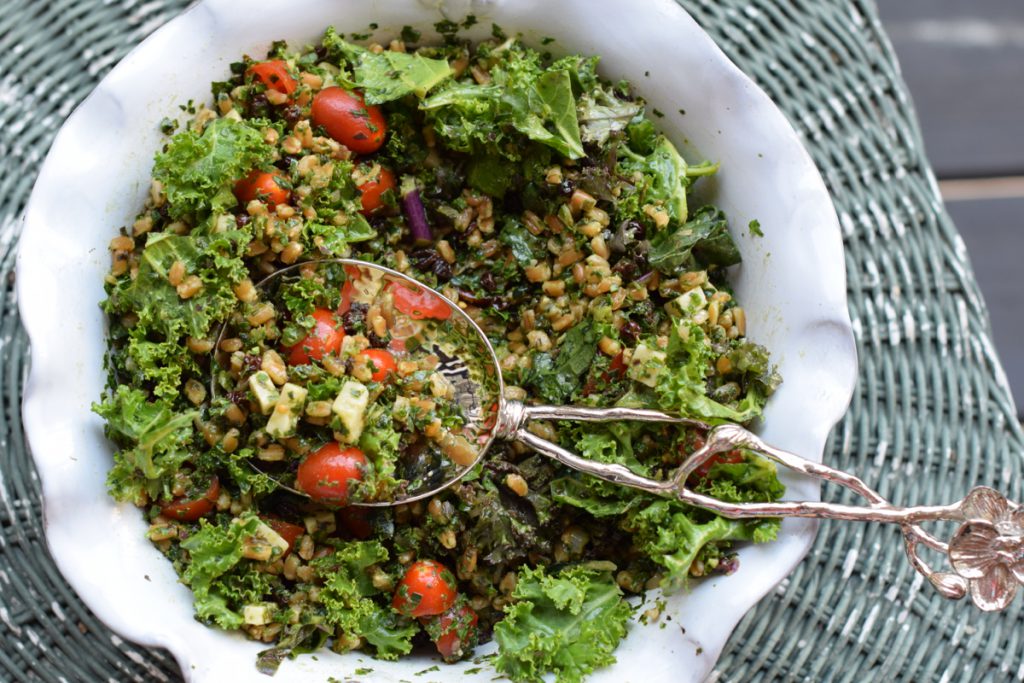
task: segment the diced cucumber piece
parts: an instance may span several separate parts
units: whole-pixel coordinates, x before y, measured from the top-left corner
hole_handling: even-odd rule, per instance
[[[263,415],[269,415],[279,399],[279,393],[267,372],[261,370],[250,376],[248,382]]]
[[[661,369],[665,366],[666,358],[666,352],[650,348],[643,344],[639,344],[634,351],[627,373],[631,379],[653,388],[657,385],[658,378]]]
[[[290,383],[286,383],[281,388],[280,396],[267,423],[266,432],[274,438],[286,438],[294,435],[307,398],[307,389]]]
[[[365,412],[369,402],[369,391],[360,381],[348,380],[342,387],[332,406],[333,414],[338,417],[342,428],[339,432],[345,442],[352,444],[357,443],[363,431],[365,422]]]

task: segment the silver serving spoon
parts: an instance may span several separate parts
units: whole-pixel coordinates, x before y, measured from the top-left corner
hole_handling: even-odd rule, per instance
[[[452,324],[465,333],[466,346],[443,363],[441,369],[452,381],[478,439],[479,448],[473,461],[457,466],[450,462],[423,479],[428,482],[393,500],[357,503],[367,507],[383,507],[423,500],[455,484],[481,460],[495,440],[517,441],[575,470],[654,495],[671,498],[730,518],[795,517],[895,523],[900,525],[909,562],[947,598],[962,599],[969,591],[976,606],[987,611],[1001,610],[1010,604],[1019,584],[1024,584],[1024,509],[989,487],[975,487],[959,502],[942,506],[898,506],[890,503],[858,477],[768,445],[755,434],[736,424],[710,424],[699,420],[646,409],[529,405],[505,397],[499,361],[487,335],[459,305],[427,286],[399,272],[371,263],[348,259],[330,259],[317,264],[336,263],[360,270],[360,276],[403,285],[435,297],[450,309]],[[706,432],[706,440],[667,480],[655,480],[642,476],[621,465],[600,463],[583,458],[531,432],[526,426],[533,420],[608,422],[627,420],[681,424]],[[861,506],[812,501],[784,501],[768,503],[730,503],[687,489],[686,481],[695,470],[717,454],[737,449],[751,451],[801,474],[844,486],[865,498],[868,504]],[[948,544],[921,528],[920,522],[949,521],[960,523]],[[920,556],[921,545],[947,555],[952,571],[935,571]],[[300,265],[279,270],[257,285],[264,290],[282,277],[293,276]],[[480,371],[472,373],[465,357],[476,363]]]

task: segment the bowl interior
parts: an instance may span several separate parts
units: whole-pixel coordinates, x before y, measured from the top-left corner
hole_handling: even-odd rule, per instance
[[[102,282],[109,265],[107,245],[119,226],[131,224],[147,192],[153,154],[163,142],[157,124],[186,101],[209,99],[208,83],[225,78],[229,64],[244,53],[260,56],[276,38],[298,44],[315,42],[328,24],[350,33],[376,23],[375,37],[391,37],[408,24],[431,40],[435,21],[474,14],[479,21],[466,34],[477,39],[490,36],[492,21],[537,47],[550,36],[552,52],[600,54],[603,76],[628,79],[662,117],[657,123],[695,161],[706,158],[721,162],[722,172],[702,190],[727,212],[745,262],[732,273],[736,293],[747,309],[749,336],[769,348],[786,382],[769,403],[761,433],[768,442],[819,461],[828,431],[843,412],[852,391],[856,362],[846,305],[844,264],[838,223],[820,176],[784,117],[672,0],[633,4],[584,0],[444,3],[308,0],[246,2],[205,0],[151,36],[112,71],[67,122],[51,149],[30,201],[19,257],[18,291],[23,320],[32,340],[32,367],[24,410],[26,430],[43,482],[50,548],[62,571],[89,606],[113,628],[132,640],[171,648],[191,681],[262,679],[253,666],[261,645],[202,626],[192,618],[191,596],[162,556],[144,539],[145,524],[133,506],[116,504],[104,494],[110,451],[99,419],[88,411],[104,388]],[[668,597],[667,620],[649,627],[636,626],[616,653],[619,665],[597,673],[592,680],[700,680],[706,675],[739,617],[789,572],[809,548],[816,526],[808,521],[786,521],[777,543],[742,548],[738,573],[693,584],[691,591]],[[372,667],[374,680],[403,681],[437,663],[426,656],[394,663],[324,652],[283,663],[277,681],[351,677],[359,667]],[[415,679],[491,680],[493,669],[466,662]],[[789,499],[818,499],[817,483],[785,476]],[[765,236],[754,237],[746,225],[758,219]]]

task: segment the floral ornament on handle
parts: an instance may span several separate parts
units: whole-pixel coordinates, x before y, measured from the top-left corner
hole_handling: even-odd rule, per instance
[[[965,521],[950,540],[948,553],[951,564],[956,573],[968,580],[971,596],[975,604],[984,611],[995,611],[1005,609],[1015,597],[1019,584],[1024,583],[1024,509],[1011,503],[996,490],[980,487],[972,490],[964,500],[961,508]]]

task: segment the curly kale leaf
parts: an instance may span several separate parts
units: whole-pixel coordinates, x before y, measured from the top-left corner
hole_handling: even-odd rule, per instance
[[[412,647],[411,638],[419,632],[417,624],[400,616],[389,607],[373,598],[382,592],[375,588],[367,569],[388,559],[388,551],[377,541],[342,543],[334,553],[314,560],[311,564],[324,582],[320,594],[320,600],[325,609],[325,621],[336,630],[336,635],[362,638],[373,647],[375,656],[381,659],[395,659],[410,652]]]
[[[779,526],[779,519],[733,520],[715,516],[707,516],[707,521],[697,521],[704,514],[669,500],[655,500],[643,508],[628,514],[624,527],[633,533],[636,547],[664,570],[661,586],[665,592],[672,592],[685,586],[692,565],[704,548],[715,549],[723,542],[742,541],[766,542],[775,539]]]
[[[598,326],[589,321],[574,326],[565,334],[556,354],[538,353],[533,357],[533,367],[527,380],[528,385],[535,389],[545,401],[556,403],[565,401],[579,389],[584,375],[587,371],[597,352],[597,343],[603,334]]]
[[[437,132],[451,149],[469,153],[482,152],[518,158],[518,151],[509,151],[503,142],[516,142],[513,131],[553,149],[562,155],[574,159],[584,156],[570,72],[564,68],[542,68],[536,55],[513,43],[494,55],[496,62],[490,71],[491,83],[451,82],[420,103],[420,108],[428,112]]]
[[[156,155],[152,177],[162,183],[170,215],[197,224],[215,212],[234,206],[237,202],[232,190],[235,183],[252,169],[271,158],[273,148],[265,142],[262,132],[250,123],[225,117],[216,119],[207,124],[202,133],[190,129],[174,136],[164,151]]]
[[[254,535],[262,522],[255,514],[247,514],[237,520],[222,524],[212,523],[205,519],[200,520],[200,530],[181,542],[181,547],[189,552],[189,559],[181,578],[193,591],[197,616],[202,620],[213,621],[223,629],[238,629],[244,623],[239,609],[253,599],[265,594],[270,586],[253,583],[253,578],[247,579],[238,575],[228,576],[243,559],[243,544],[246,539]],[[249,567],[244,565],[240,571],[245,572]]]
[[[366,103],[373,105],[392,101],[413,93],[422,99],[429,91],[450,78],[453,74],[447,60],[429,58],[417,53],[405,53],[388,50],[377,53],[343,40],[332,27],[327,30],[323,39],[323,45],[331,57],[352,65],[353,76],[346,85],[362,90]]]
[[[504,617],[494,628],[494,636],[500,648],[494,663],[497,670],[517,682],[541,682],[545,674],[554,673],[556,683],[578,683],[597,668],[615,662],[613,651],[625,634],[632,609],[623,599],[621,591],[609,573],[596,571],[583,566],[571,566],[563,569],[556,574],[547,574],[543,568],[521,570]]]
[[[577,104],[577,116],[580,124],[581,138],[584,143],[594,143],[602,147],[606,144],[611,136],[622,131],[639,115],[643,113],[643,103],[639,101],[628,101],[620,98],[609,89],[599,86],[588,92],[584,92],[580,97]]]
[[[192,422],[199,411],[176,411],[170,401],[163,399],[150,401],[144,391],[120,385],[115,392],[101,403],[92,405],[92,410],[105,419],[107,424],[106,433],[123,448],[114,455],[114,464],[109,473],[107,482],[111,495],[120,500],[141,501],[145,492],[153,500],[169,490],[170,480],[189,455],[189,443],[193,435]]]

